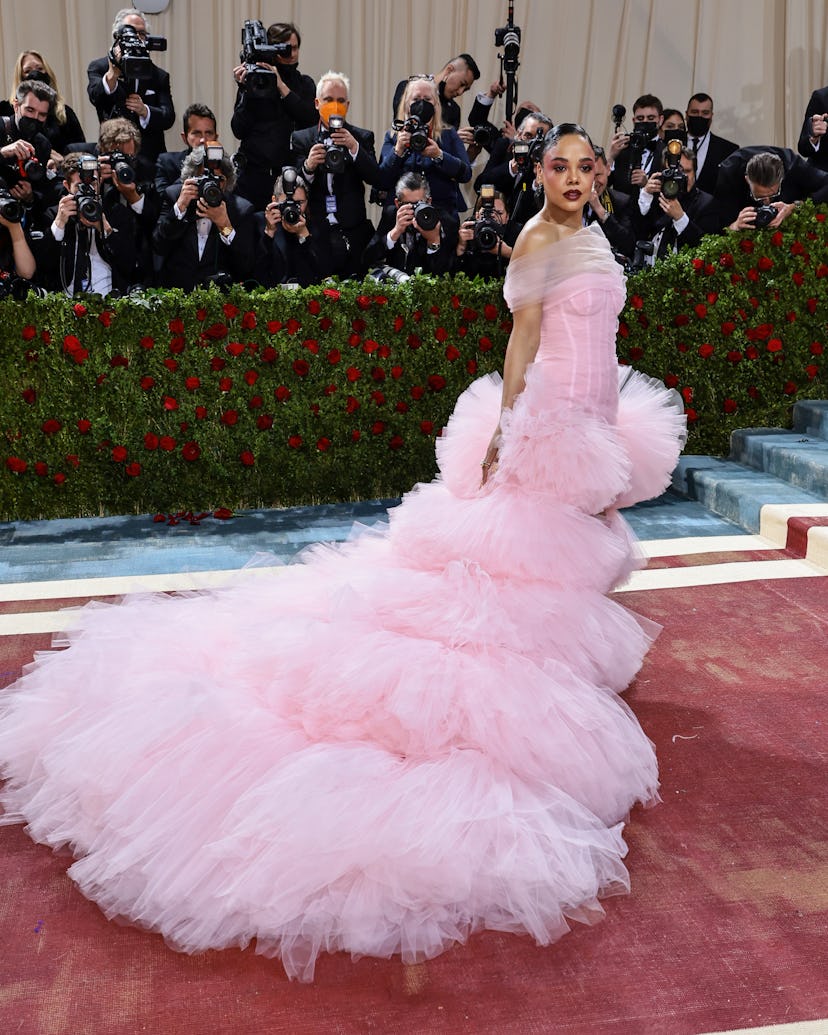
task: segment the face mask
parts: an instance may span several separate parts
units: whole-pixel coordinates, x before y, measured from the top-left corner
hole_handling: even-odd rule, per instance
[[[689,136],[702,137],[709,131],[712,119],[694,115],[688,116],[686,120],[688,132]]]
[[[418,99],[411,102],[409,109],[410,115],[417,117],[423,125],[430,123],[433,118],[435,111],[434,107],[429,100]]]
[[[48,73],[44,71],[33,71],[28,74],[24,75],[24,79],[28,81],[35,80],[33,81],[38,81],[50,86],[52,85],[51,79]]]
[[[36,134],[40,133],[43,125],[37,120],[33,118],[20,115],[17,119],[17,126],[21,137],[25,140],[31,142]]]
[[[321,118],[327,125],[331,116],[340,116],[345,119],[348,107],[347,103],[336,101],[320,103],[319,110]]]

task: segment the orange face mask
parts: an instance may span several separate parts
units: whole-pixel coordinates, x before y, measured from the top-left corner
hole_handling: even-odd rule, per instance
[[[319,109],[320,115],[326,126],[331,116],[340,116],[345,119],[348,107],[347,103],[336,101],[321,103]]]

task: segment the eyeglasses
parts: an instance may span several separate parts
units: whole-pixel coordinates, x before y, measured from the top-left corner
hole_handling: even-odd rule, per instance
[[[781,196],[781,185],[775,192],[759,196],[755,195],[752,189],[750,191],[751,197],[754,202],[764,205],[779,199]]]
[[[417,80],[430,81],[434,82],[434,76],[431,74],[416,74],[408,76],[408,82],[419,81]]]

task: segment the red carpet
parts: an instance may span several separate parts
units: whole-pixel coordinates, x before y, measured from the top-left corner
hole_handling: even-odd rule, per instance
[[[678,1035],[828,1017],[828,825],[826,821],[826,673],[828,669],[828,578],[815,578],[625,593],[622,602],[666,626],[627,698],[659,750],[663,805],[633,814],[627,833],[633,894],[606,901],[607,918],[595,928],[578,928],[551,948],[539,950],[529,939],[487,933],[419,968],[403,968],[398,961],[322,957],[314,986],[289,985],[278,964],[247,953],[225,952],[190,958],[169,951],[159,937],[109,923],[65,878],[66,861],[31,843],[20,828],[0,828],[0,1030],[21,1035],[76,1033],[103,1035],[273,1032],[293,1035],[431,1033],[567,1033],[571,1035]],[[8,683],[50,636],[0,637],[0,682]]]

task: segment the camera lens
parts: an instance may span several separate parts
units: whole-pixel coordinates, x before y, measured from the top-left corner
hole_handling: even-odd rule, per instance
[[[422,230],[429,231],[435,228],[439,220],[437,210],[426,201],[420,201],[414,207],[414,219],[418,227]]]

